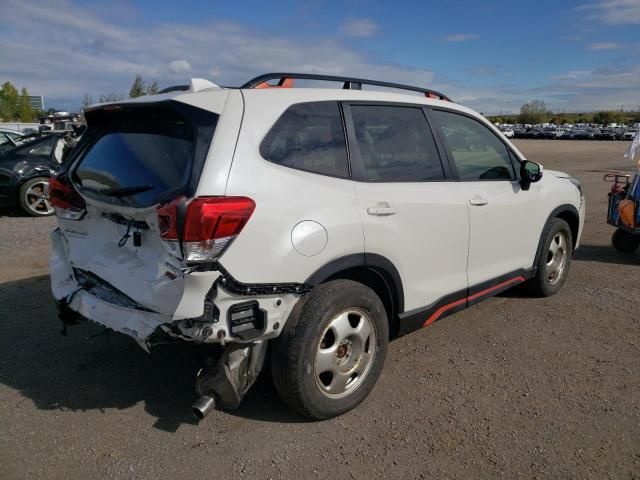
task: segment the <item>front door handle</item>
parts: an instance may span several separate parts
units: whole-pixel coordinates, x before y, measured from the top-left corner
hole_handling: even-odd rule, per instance
[[[483,206],[488,204],[488,200],[484,198],[478,196],[471,198],[469,201],[470,204],[474,206]]]
[[[367,208],[367,214],[375,216],[389,216],[393,215],[397,213],[395,209],[389,206],[389,204],[385,202],[379,202],[376,206]]]

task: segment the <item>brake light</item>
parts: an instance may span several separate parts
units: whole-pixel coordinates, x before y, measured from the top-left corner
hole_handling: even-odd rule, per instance
[[[198,197],[190,202],[187,206],[183,224],[182,249],[185,261],[196,263],[209,262],[218,258],[242,230],[255,209],[255,202],[248,197]],[[168,204],[160,206],[158,210],[160,233],[171,254],[179,253],[178,206],[184,199],[178,199]]]
[[[66,176],[54,176],[49,179],[49,194],[50,202],[53,206],[57,217],[72,220],[80,220],[86,212],[86,204],[83,198],[75,189]]]

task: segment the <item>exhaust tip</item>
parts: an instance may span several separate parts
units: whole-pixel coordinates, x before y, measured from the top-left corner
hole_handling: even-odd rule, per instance
[[[193,404],[192,409],[194,416],[200,420],[204,419],[215,407],[215,402],[214,398],[210,396],[206,395],[202,396]]]

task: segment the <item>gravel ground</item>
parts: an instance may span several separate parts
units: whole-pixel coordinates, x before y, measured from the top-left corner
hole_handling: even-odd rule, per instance
[[[102,329],[88,324],[70,329],[68,337],[61,336],[46,277],[47,234],[54,221],[6,216],[0,218],[0,253],[4,263],[0,275],[0,478],[283,478],[460,478],[623,479],[640,478],[640,270],[637,260],[614,253],[609,242],[612,229],[605,224],[607,186],[601,179],[604,170],[632,170],[622,157],[626,142],[517,141],[518,145],[529,158],[572,173],[582,180],[588,199],[587,226],[563,291],[551,298],[536,300],[516,290],[494,298],[392,343],[383,373],[371,396],[357,409],[337,419],[312,423],[294,415],[277,397],[267,377],[263,376],[236,412],[215,411],[198,425],[190,415],[196,366],[190,348],[164,347],[149,356],[125,337],[99,335]]]

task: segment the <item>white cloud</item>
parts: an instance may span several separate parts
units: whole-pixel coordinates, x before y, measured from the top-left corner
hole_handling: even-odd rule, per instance
[[[134,26],[124,22],[111,22],[65,0],[52,0],[46,3],[24,0],[4,0],[3,8],[25,13],[14,18],[0,17],[0,80],[9,80],[19,86],[26,86],[32,94],[44,94],[49,103],[80,101],[85,91],[95,97],[105,93],[127,93],[137,73],[148,81],[157,80],[160,85],[175,84],[179,76],[214,77],[216,82],[225,85],[240,85],[256,75],[271,71],[294,71],[358,76],[427,86],[434,79],[431,71],[374,60],[336,38],[312,38],[301,40],[282,34],[258,30],[238,23],[222,22],[191,24],[166,23]],[[360,28],[359,34],[371,33],[371,28]],[[184,52],[189,52],[189,60],[184,59]]]
[[[445,40],[449,42],[461,42],[473,40],[477,39],[480,37],[476,34],[464,33],[459,33],[457,34],[453,34],[445,37]]]
[[[494,73],[491,65],[481,65],[469,71],[476,73],[456,82],[446,83],[429,68],[417,68],[374,57],[344,41],[344,37],[303,37],[257,29],[238,23],[223,22],[139,24],[109,18],[66,0],[39,2],[32,0],[0,0],[5,10],[22,12],[17,17],[0,16],[0,81],[8,80],[20,87],[27,87],[32,94],[44,95],[48,106],[79,105],[85,91],[95,99],[106,93],[127,94],[137,73],[149,83],[155,79],[161,87],[186,82],[188,77],[207,77],[221,85],[241,85],[254,76],[271,71],[293,71],[364,77],[428,87],[441,91],[455,100],[485,113],[517,111],[523,102],[538,98],[554,106],[559,105],[572,110],[615,107],[621,105],[637,105],[637,80],[640,76],[640,67],[611,69],[587,66],[583,71],[561,73],[539,88],[517,87],[498,70],[489,85],[477,86],[477,76]],[[450,37],[454,41],[473,40],[477,35],[461,33]]]
[[[599,0],[597,2],[577,7],[578,10],[589,12],[588,17],[593,20],[596,20],[609,25],[634,24],[640,24],[640,0]]]
[[[187,73],[191,71],[191,64],[187,60],[183,59],[178,59],[180,60],[175,60],[170,62],[168,67],[170,72],[182,74],[183,73]]]
[[[617,49],[622,48],[622,45],[617,43],[611,42],[602,42],[600,43],[594,43],[589,45],[588,47],[590,50],[599,51]]]
[[[379,26],[371,19],[367,18],[347,19],[340,27],[340,32],[344,35],[351,37],[372,37],[378,32]]]
[[[553,80],[570,80],[577,79],[593,73],[589,70],[573,70],[563,74],[550,77]]]

